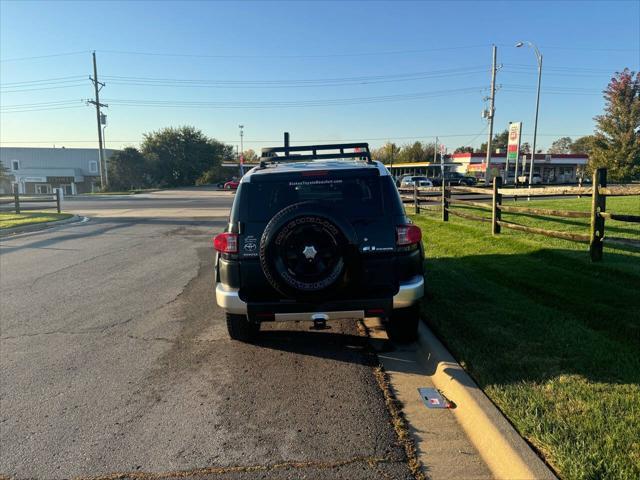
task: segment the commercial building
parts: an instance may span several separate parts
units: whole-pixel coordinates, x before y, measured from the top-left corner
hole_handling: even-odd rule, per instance
[[[575,183],[583,172],[588,162],[588,154],[535,154],[534,174],[540,174],[543,183]],[[443,164],[445,173],[450,172],[457,172],[480,179],[491,179],[497,176],[506,179],[505,171],[506,165],[506,153],[496,153],[492,155],[489,166],[487,166],[485,153],[459,153],[450,155]],[[406,175],[423,175],[429,177],[440,177],[441,164],[437,162],[420,162],[418,163],[406,163],[387,165],[387,167],[396,178]],[[530,154],[525,161],[520,157],[518,168],[518,176],[523,175],[523,164],[527,177],[529,174]],[[512,161],[509,166],[509,181],[512,182],[515,177],[515,165]]]
[[[533,173],[540,175],[543,183],[575,183],[583,172],[588,162],[588,154],[542,154],[535,154]],[[486,153],[458,153],[451,156],[452,161],[459,165],[457,171],[479,178],[490,179],[500,175],[503,179],[507,178],[505,173],[506,163],[506,153],[496,153],[492,155],[489,166],[486,162]],[[525,159],[520,158],[518,169],[518,176],[529,175],[531,154],[528,154]],[[515,163],[511,162],[509,166],[508,179],[513,180],[515,173]]]
[[[100,187],[100,176],[99,153],[97,148],[44,148],[22,147],[0,147],[0,161],[7,171],[8,181],[0,185],[0,193],[10,193],[14,192],[27,194],[50,193],[56,188],[62,188],[65,194],[70,195],[97,191]],[[117,150],[105,149],[104,153],[107,160]]]

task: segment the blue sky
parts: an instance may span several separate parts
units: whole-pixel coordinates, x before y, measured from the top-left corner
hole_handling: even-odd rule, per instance
[[[388,139],[402,144],[415,140],[432,141],[437,134],[450,150],[461,145],[477,145],[486,140],[486,121],[480,117],[490,81],[491,45],[498,44],[499,88],[496,97],[496,130],[505,129],[509,121],[524,121],[524,141],[531,141],[535,101],[536,63],[533,50],[512,47],[518,39],[536,42],[544,56],[538,144],[545,148],[557,137],[586,135],[593,131],[593,117],[602,111],[603,102],[600,94],[614,71],[625,68],[640,69],[640,2],[113,2],[0,2],[0,73],[1,93],[0,140],[4,146],[95,146],[97,134],[94,110],[81,102],[93,96],[90,82],[92,49],[97,51],[99,76],[106,84],[100,95],[108,107],[107,147],[135,146],[146,132],[169,126],[194,125],[211,137],[238,144],[238,124],[245,124],[245,148],[257,148],[281,141],[283,131],[291,131],[292,141],[366,140],[376,147]],[[271,102],[286,102],[294,107],[274,106]],[[163,102],[161,106],[149,106],[148,101]],[[396,96],[418,94],[408,99]]]

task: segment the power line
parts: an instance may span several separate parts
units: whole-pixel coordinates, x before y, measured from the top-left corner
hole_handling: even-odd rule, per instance
[[[418,72],[390,75],[317,79],[291,80],[271,80],[257,81],[235,80],[224,80],[170,79],[143,77],[136,77],[102,76],[112,85],[116,85],[191,88],[273,88],[330,87],[352,85],[361,85],[410,81],[450,77],[457,77],[486,72],[486,67],[479,66],[474,68],[464,68],[425,72]]]
[[[476,93],[485,90],[484,86],[428,92],[419,92],[403,94],[380,96],[309,100],[291,101],[238,102],[216,101],[184,101],[117,99],[104,99],[111,104],[122,106],[173,107],[208,108],[264,108],[287,107],[307,107],[332,106],[402,101],[461,94]]]
[[[110,54],[147,56],[181,57],[190,58],[264,58],[324,58],[347,57],[374,56],[399,55],[443,51],[483,48],[487,48],[487,45],[470,45],[466,46],[439,47],[437,48],[370,52],[358,52],[342,53],[320,54],[279,54],[275,55],[263,54],[253,54],[249,55],[243,54],[216,54],[218,55],[204,54],[156,52],[127,51],[119,50],[98,50],[99,53]]]
[[[0,89],[0,93],[15,93],[35,91],[51,90],[53,89],[72,88],[85,87],[88,85],[85,83],[76,83],[76,84],[45,87],[28,88],[9,90],[4,90]]]
[[[539,48],[541,49],[574,50],[596,51],[605,52],[640,52],[640,49],[636,48],[606,48],[583,46],[575,46],[571,47],[565,46],[558,46],[540,45]],[[499,44],[499,46],[511,48],[515,46],[512,44]]]
[[[0,62],[14,62],[19,61],[34,60],[48,58],[56,57],[77,55],[90,53],[90,50],[82,50],[84,51],[79,51],[59,53],[53,54],[34,56],[26,57],[20,57],[4,59],[0,59]]]
[[[48,83],[46,84],[55,83],[60,83],[75,80],[82,79],[86,79],[86,75],[73,75],[75,76],[57,77],[43,79],[26,81],[12,82],[0,82],[0,87],[10,87],[42,83]]]
[[[290,101],[237,102],[225,101],[194,101],[160,100],[120,99],[104,99],[111,104],[121,106],[156,107],[219,108],[260,108],[293,107],[332,106],[400,101],[460,94],[476,93],[482,91],[485,87],[474,87],[427,92],[419,92],[394,95],[329,99]],[[28,104],[20,104],[4,105],[0,110],[6,112],[12,112],[16,109],[20,110],[32,108],[40,108],[52,105],[58,106],[78,102],[72,99],[55,102],[43,102]]]
[[[593,68],[588,67],[566,66],[548,66],[550,67],[545,67],[545,71],[549,70],[552,71],[560,71],[573,72],[580,71],[596,73],[609,73],[612,71],[609,69]],[[526,64],[506,63],[502,65],[506,67],[511,67],[520,69],[537,70],[537,67],[534,65]]]
[[[148,56],[182,57],[189,58],[225,58],[229,59],[258,58],[325,58],[382,56],[395,55],[408,55],[412,54],[445,51],[488,48],[490,44],[477,44],[473,45],[442,47],[423,49],[414,49],[371,52],[353,52],[318,54],[254,54],[250,55],[242,54],[221,54],[215,55],[199,53],[171,52],[152,52],[117,50],[83,50],[22,57],[2,58],[0,62],[12,62],[34,60],[91,53],[93,51],[106,54]],[[539,48],[565,50],[584,50],[594,52],[640,52],[638,48],[610,48],[571,46],[542,46]],[[510,44],[498,44],[504,47],[514,47]]]
[[[472,139],[466,142],[464,142],[463,146],[468,146],[472,144],[474,142],[482,135],[486,132],[489,127],[489,124],[487,123],[481,132],[477,133]]]
[[[67,109],[86,108],[83,106],[62,106],[58,107],[45,107],[41,108],[23,109],[4,111],[0,111],[0,115],[8,113],[16,113],[31,112],[57,110]]]

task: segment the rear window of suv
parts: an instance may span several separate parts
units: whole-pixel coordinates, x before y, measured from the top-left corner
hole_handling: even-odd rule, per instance
[[[279,211],[289,205],[300,202],[309,201],[318,201],[324,205],[331,206],[344,215],[352,219],[361,218],[374,218],[383,214],[383,207],[380,182],[380,176],[359,178],[350,176],[344,178],[310,177],[301,177],[297,176],[275,181],[256,182],[247,184],[249,196],[248,215],[250,221],[268,221]]]

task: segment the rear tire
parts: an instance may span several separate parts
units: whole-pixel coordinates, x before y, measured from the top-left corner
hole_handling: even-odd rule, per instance
[[[259,332],[260,326],[259,324],[251,321],[244,315],[226,313],[226,322],[229,335],[231,339],[246,342],[252,342],[257,336]]]
[[[387,333],[389,338],[393,341],[399,343],[409,343],[415,341],[418,337],[418,329],[420,318],[420,314],[419,305],[414,305],[407,308],[393,310],[387,324]]]

